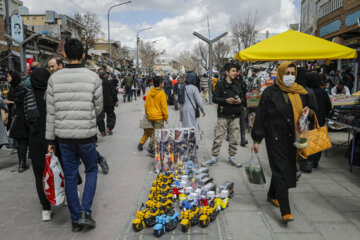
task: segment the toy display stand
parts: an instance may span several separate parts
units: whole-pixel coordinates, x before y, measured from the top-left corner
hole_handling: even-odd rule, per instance
[[[153,227],[155,237],[160,237],[165,233],[173,230],[180,224],[183,232],[187,232],[189,228],[198,225],[202,227],[206,227],[215,220],[220,211],[228,207],[230,202],[230,198],[234,195],[234,183],[227,181],[217,187],[213,179],[209,175],[209,168],[196,168],[196,133],[194,128],[176,128],[174,129],[161,129],[155,131],[155,167],[156,177],[151,186],[146,202],[141,205],[140,210],[136,212],[136,217],[132,222],[134,231],[138,232],[142,230],[146,227]]]

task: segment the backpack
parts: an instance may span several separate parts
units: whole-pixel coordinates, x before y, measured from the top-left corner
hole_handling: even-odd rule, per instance
[[[185,84],[179,84],[178,89],[178,100],[179,104],[183,104],[185,103],[185,99],[186,89]]]

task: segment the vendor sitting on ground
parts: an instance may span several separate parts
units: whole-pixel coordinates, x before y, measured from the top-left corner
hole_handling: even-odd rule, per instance
[[[350,92],[348,87],[344,85],[344,83],[341,79],[337,85],[338,86],[333,87],[331,90],[331,95],[337,95],[341,94],[350,95]]]

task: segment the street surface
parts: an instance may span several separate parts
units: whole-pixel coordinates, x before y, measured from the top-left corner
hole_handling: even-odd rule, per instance
[[[143,110],[144,100],[139,99],[130,103],[123,103],[116,109],[117,123],[113,135],[103,138],[99,137],[98,148],[101,154],[107,157],[110,167],[109,175],[103,175],[99,169],[97,189],[93,207],[93,217],[97,224],[96,229],[83,231],[76,234],[72,233],[69,213],[66,206],[54,207],[52,222],[41,222],[41,207],[36,193],[33,173],[31,169],[21,174],[17,173],[18,162],[16,154],[10,154],[9,150],[0,149],[0,239],[9,240],[82,239],[122,239],[126,240],[139,239],[154,239],[152,227],[135,234],[130,223],[134,219],[136,211],[146,199],[151,183],[154,178],[152,158],[147,154],[146,145],[143,152],[138,152],[136,147],[142,134],[139,124],[140,115]],[[265,200],[271,173],[267,160],[264,143],[260,147],[260,155],[268,182],[263,186],[249,184],[243,167],[238,169],[226,164],[228,143],[224,141],[218,164],[211,168],[210,175],[218,185],[227,180],[235,182],[235,195],[232,199],[229,207],[220,213],[217,219],[206,228],[192,227],[186,235],[178,228],[174,231],[163,235],[160,239],[235,239],[260,239],[298,240],[333,239],[360,240],[360,169],[354,169],[353,173],[349,173],[348,160],[344,157],[345,147],[339,148],[329,153],[327,158],[323,155],[318,169],[314,169],[312,174],[303,174],[298,183],[297,188],[290,190],[290,202],[295,221],[285,225],[281,223],[280,211]],[[206,117],[200,119],[197,136],[198,152],[198,163],[208,160],[210,156],[216,118],[216,105],[206,105]],[[245,165],[250,159],[250,143],[246,148],[240,147],[236,159]],[[169,127],[180,127],[179,112],[173,111],[173,106],[169,106]],[[330,133],[330,138],[335,142],[340,143],[347,140],[347,133]],[[84,175],[82,165],[80,172]]]

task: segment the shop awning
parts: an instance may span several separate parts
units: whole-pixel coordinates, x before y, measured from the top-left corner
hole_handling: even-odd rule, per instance
[[[287,31],[269,38],[241,51],[234,57],[240,61],[266,61],[289,60],[323,60],[342,59],[357,58],[356,50],[311,35],[291,30]]]

